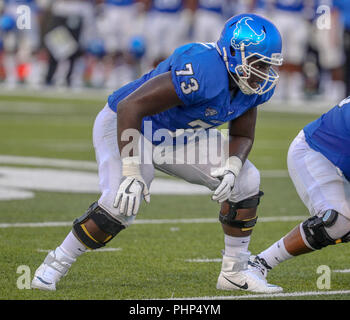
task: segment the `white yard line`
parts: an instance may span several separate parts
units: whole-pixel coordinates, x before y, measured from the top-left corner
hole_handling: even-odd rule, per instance
[[[106,100],[107,96],[112,92],[106,89],[84,88],[74,88],[74,89],[62,87],[55,87],[53,88],[45,86],[25,86],[27,87],[13,88],[1,88],[0,95],[20,97],[51,98],[63,100],[99,100]]]
[[[98,249],[92,250],[88,250],[85,252],[109,252],[120,251],[123,249],[121,248],[102,248]],[[52,250],[42,249],[37,249],[37,252],[43,252],[47,253],[51,251]]]
[[[337,273],[350,273],[350,269],[345,269],[341,270],[332,270],[332,272]]]
[[[0,228],[19,228],[23,227],[27,228],[38,227],[61,227],[72,226],[72,221],[68,222],[50,222],[30,223],[32,222],[26,223],[2,223],[0,224]]]
[[[0,155],[0,164],[5,164],[26,165],[30,165],[50,167],[69,168],[73,169],[88,170],[97,170],[97,166],[96,162],[92,161],[85,161],[73,160],[61,159],[49,158],[29,157],[15,156],[5,155]]]
[[[217,263],[222,262],[222,259],[220,258],[211,258],[213,259],[205,258],[199,258],[195,259],[187,259],[183,260],[186,262],[195,263]],[[331,270],[332,273],[350,273],[350,269],[344,269],[342,270]]]
[[[295,297],[316,296],[327,295],[350,294],[350,290],[340,290],[336,291],[319,291],[297,292],[284,293],[268,294],[255,294],[232,296],[210,296],[194,297],[190,297],[172,298],[166,300],[241,300],[246,299],[269,298],[280,298]]]
[[[196,219],[151,219],[147,220],[145,219],[135,220],[133,224],[182,224],[205,223],[217,223],[219,219],[213,218],[198,218]],[[65,221],[61,222],[38,222],[16,223],[1,223],[0,228],[11,228],[30,227],[28,228],[35,227],[61,227],[72,226],[72,221]],[[301,221],[305,219],[305,216],[283,216],[281,217],[263,217],[259,218],[258,222],[274,222],[297,221]]]
[[[205,258],[201,259],[187,259],[184,261],[189,262],[203,263],[218,262],[222,262],[222,259],[220,258],[214,259]]]
[[[97,170],[97,165],[95,161],[85,161],[79,160],[59,159],[51,158],[33,157],[29,157],[6,155],[0,155],[0,164],[17,165],[25,165],[40,166],[60,168],[64,168],[86,170]],[[261,176],[268,178],[282,178],[289,177],[287,170],[281,170],[278,169],[274,170],[261,170]],[[156,171],[158,175],[165,175],[164,173]]]

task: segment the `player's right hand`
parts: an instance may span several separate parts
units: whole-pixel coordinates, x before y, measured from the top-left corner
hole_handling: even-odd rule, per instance
[[[148,204],[150,201],[150,196],[148,188],[142,177],[129,176],[124,178],[119,187],[117,195],[114,202],[114,207],[119,209],[120,214],[127,216],[137,215],[141,201],[143,197]]]
[[[132,157],[126,157],[122,159],[122,173],[123,177],[120,185],[113,205],[115,208],[119,208],[119,213],[126,216],[130,216],[138,214],[139,207],[143,197],[148,204],[150,201],[150,194],[146,183],[143,179],[141,175],[140,168],[140,159],[136,156]]]
[[[228,158],[226,162],[225,166],[215,169],[211,172],[211,176],[220,180],[220,183],[214,192],[212,196],[212,200],[221,203],[229,198],[231,194],[234,187],[235,181],[242,167],[242,163],[241,159],[233,155]]]

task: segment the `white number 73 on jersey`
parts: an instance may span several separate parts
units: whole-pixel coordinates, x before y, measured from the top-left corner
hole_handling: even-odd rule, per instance
[[[199,89],[199,85],[196,79],[192,77],[189,79],[189,83],[184,81],[180,83],[182,92],[185,94],[190,94],[190,93],[198,90]],[[175,72],[177,76],[190,76],[194,74],[193,70],[192,65],[191,63],[187,63],[184,70],[180,70],[176,71]]]

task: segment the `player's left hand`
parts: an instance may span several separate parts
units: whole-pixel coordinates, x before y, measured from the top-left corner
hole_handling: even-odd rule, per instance
[[[237,177],[242,167],[242,163],[241,159],[236,156],[232,156],[227,159],[225,166],[216,169],[211,172],[211,177],[218,178],[221,182],[214,192],[212,196],[212,200],[220,203],[226,201],[230,196],[234,187],[236,177]]]
[[[221,180],[221,182],[214,192],[212,196],[212,200],[214,201],[218,201],[220,203],[228,199],[231,193],[234,186],[235,178],[235,176],[231,171],[223,170],[225,168],[221,168],[214,170],[211,174],[211,176],[217,178]]]

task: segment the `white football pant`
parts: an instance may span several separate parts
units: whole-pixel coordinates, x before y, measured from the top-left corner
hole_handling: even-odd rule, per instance
[[[113,216],[118,216],[118,219],[126,226],[130,225],[136,216],[127,217],[120,215],[118,209],[113,207],[114,200],[116,196],[122,176],[122,167],[121,160],[117,143],[117,114],[111,110],[107,104],[98,115],[95,121],[93,131],[93,140],[98,167],[99,181],[99,185],[102,195],[98,201],[99,205]],[[211,152],[216,153],[218,150],[207,150],[199,147],[198,141],[189,142],[187,146],[187,154],[189,154],[197,152],[203,164],[196,163],[192,164],[176,164],[182,159],[174,159],[182,154],[181,152],[177,153],[171,152],[174,148],[165,149],[166,153],[164,158],[173,158],[175,164],[169,164],[165,163],[161,164],[157,164],[152,161],[158,157],[157,150],[146,138],[141,137],[138,145],[144,160],[141,164],[141,174],[149,189],[154,176],[154,168],[175,176],[192,183],[202,185],[207,187],[211,190],[215,190],[219,184],[219,180],[210,176],[211,171],[213,168],[221,166],[221,161],[215,165],[211,164],[210,158],[205,164],[205,157],[209,157]],[[259,193],[260,177],[259,172],[249,160],[246,160],[236,180],[234,188],[230,198],[231,201],[238,202],[255,195]],[[224,155],[225,153],[224,142],[220,146]],[[176,146],[176,150],[186,147],[184,145]],[[217,148],[217,145],[208,142],[208,146],[213,146]],[[219,137],[224,138],[218,131]],[[152,149],[154,151],[152,159]]]
[[[320,153],[312,149],[305,140],[303,129],[294,140],[290,146],[287,160],[289,173],[298,194],[312,216],[322,213],[329,209],[335,210],[339,213],[350,219],[350,182],[344,177],[339,169],[335,166],[325,157]]]

